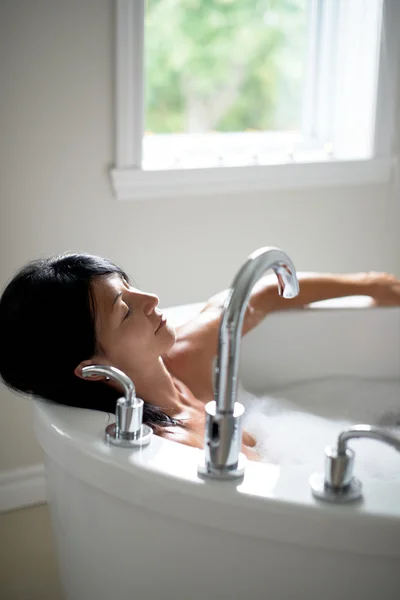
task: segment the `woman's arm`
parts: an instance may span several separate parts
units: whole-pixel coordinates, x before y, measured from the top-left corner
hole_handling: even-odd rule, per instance
[[[371,304],[379,306],[400,306],[400,281],[392,275],[383,273],[331,274],[297,272],[300,285],[299,296],[289,300],[278,295],[278,283],[275,274],[264,276],[254,287],[250,296],[243,324],[243,335],[259,324],[269,313],[281,310],[300,309],[314,302],[335,298],[358,295],[371,296]],[[191,389],[200,398],[209,396],[212,391],[212,362],[217,352],[220,321],[222,308],[229,290],[225,290],[209,299],[200,314],[177,329],[177,342],[166,357],[167,367]]]
[[[362,274],[338,274],[303,272],[297,274],[299,285],[299,294],[295,298],[287,300],[278,294],[278,283],[275,276],[270,277],[255,288],[250,297],[250,303],[254,309],[262,314],[266,305],[268,305],[268,312],[274,311],[303,308],[312,303],[329,299],[358,295],[372,296],[373,292],[373,286],[371,281]]]
[[[400,280],[391,274],[373,272],[349,274],[342,274],[299,272],[297,276],[299,281],[299,293],[297,297],[289,300],[278,295],[278,283],[275,274],[269,274],[264,277],[254,286],[249,299],[243,326],[243,335],[256,326],[271,312],[283,310],[300,309],[312,303],[329,299],[359,295],[371,297],[371,306],[400,306]],[[210,298],[202,312],[215,311],[221,311],[223,304],[228,293],[228,289]]]

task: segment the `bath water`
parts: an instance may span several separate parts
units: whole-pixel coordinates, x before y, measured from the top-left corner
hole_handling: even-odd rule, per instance
[[[264,461],[287,467],[309,467],[310,474],[316,470],[323,471],[325,446],[336,445],[337,437],[342,429],[355,424],[366,424],[385,427],[392,433],[400,437],[400,380],[388,380],[366,379],[351,377],[332,377],[293,384],[261,396],[254,395],[239,385],[238,400],[245,406],[244,429],[254,436],[257,441],[256,448]],[[400,453],[393,448],[381,442],[367,439],[357,439],[349,441],[349,447],[356,451],[354,475],[367,477],[371,479],[400,480]]]

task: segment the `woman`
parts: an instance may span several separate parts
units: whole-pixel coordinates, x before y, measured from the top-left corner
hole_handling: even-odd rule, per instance
[[[1,338],[0,373],[4,382],[13,389],[72,406],[115,412],[115,402],[120,394],[117,384],[99,376],[86,379],[82,377],[82,368],[93,363],[116,366],[134,381],[138,397],[144,400],[144,420],[157,434],[200,449],[203,444],[205,419],[204,404],[213,399],[212,363],[217,351],[218,333],[222,306],[226,291],[212,297],[198,315],[175,330],[169,325],[158,308],[158,297],[132,287],[125,272],[106,259],[85,254],[66,254],[31,262],[17,273],[4,291],[0,303],[0,332]],[[278,297],[276,276],[263,278],[253,289],[244,319],[243,335],[254,327],[269,313],[278,310],[303,307],[309,303],[325,299],[354,295],[369,295],[373,304],[379,306],[400,306],[400,280],[385,273],[365,273],[350,275],[299,273],[300,294],[291,301]],[[242,450],[249,459],[256,459],[255,438],[244,432]]]

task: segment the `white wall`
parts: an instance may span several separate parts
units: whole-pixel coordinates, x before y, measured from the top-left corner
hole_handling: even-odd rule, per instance
[[[251,195],[200,200],[156,201],[140,203],[118,202],[112,197],[107,170],[113,159],[113,103],[112,98],[113,20],[112,0],[5,0],[0,3],[0,285],[2,289],[15,270],[31,258],[67,250],[102,254],[122,264],[141,288],[158,292],[163,306],[200,300],[228,286],[235,272],[251,251],[263,245],[277,245],[289,253],[299,270],[353,271],[362,270],[386,270],[400,275],[399,199],[390,185]],[[0,471],[32,464],[41,460],[41,454],[33,435],[31,403],[0,387]]]

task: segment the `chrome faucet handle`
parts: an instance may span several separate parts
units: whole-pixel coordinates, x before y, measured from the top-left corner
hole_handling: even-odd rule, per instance
[[[146,445],[150,442],[152,434],[152,429],[147,425],[143,424],[143,409],[144,403],[141,399],[136,397],[136,392],[135,387],[131,379],[124,373],[120,370],[114,367],[105,365],[92,365],[82,368],[82,377],[89,378],[94,375],[102,375],[118,383],[124,390],[125,396],[118,399],[116,403],[116,422],[108,425],[105,431],[105,435],[106,441],[113,445],[125,447],[134,447]]]
[[[368,438],[378,440],[392,446],[400,452],[400,438],[383,429],[373,426],[363,424],[347,428],[340,433],[338,439],[336,447],[327,447],[325,451],[325,473],[314,473],[310,479],[310,483],[313,495],[319,499],[334,503],[345,503],[357,500],[362,497],[362,485],[360,480],[353,476],[353,471],[355,452],[347,447],[347,442],[352,439],[359,438]]]
[[[112,366],[102,365],[93,365],[82,368],[82,375],[85,377],[89,377],[93,375],[104,375],[107,379],[112,379],[121,385],[124,390],[127,403],[135,403],[137,399],[135,387],[131,379],[122,371]]]

